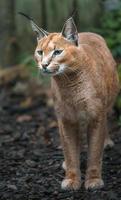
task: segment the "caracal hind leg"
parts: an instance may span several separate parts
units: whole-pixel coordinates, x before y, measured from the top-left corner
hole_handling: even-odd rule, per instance
[[[81,184],[81,180],[80,165],[80,141],[78,127],[77,129],[78,125],[77,123],[72,123],[66,120],[63,120],[59,121],[59,129],[61,141],[62,146],[65,160],[63,166],[65,170],[65,177],[61,185],[62,189],[75,189],[73,190],[79,189],[79,188]]]
[[[88,156],[87,167],[85,183],[85,188],[88,189],[99,188],[103,186],[104,185],[101,174],[102,164],[102,159],[104,146],[105,134],[104,128],[105,124],[105,119],[107,119],[103,116],[99,116],[98,118],[92,121],[89,125],[88,130],[88,135],[87,133],[88,139]]]
[[[113,147],[114,145],[114,143],[111,138],[109,134],[108,125],[108,121],[106,117],[105,126],[105,137],[104,148],[109,147]]]

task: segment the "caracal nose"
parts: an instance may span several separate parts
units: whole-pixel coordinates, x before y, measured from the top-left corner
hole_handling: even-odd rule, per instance
[[[43,63],[42,66],[43,69],[46,69],[48,67],[48,63]]]

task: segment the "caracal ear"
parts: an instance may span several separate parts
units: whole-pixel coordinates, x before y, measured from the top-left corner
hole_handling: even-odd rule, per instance
[[[21,12],[18,13],[20,14],[27,18],[30,22],[33,30],[36,34],[37,36],[37,40],[41,40],[42,38],[46,36],[46,37],[50,34],[41,28],[37,26],[37,25],[32,18],[25,14]]]
[[[68,19],[64,25],[61,33],[63,36],[64,37],[71,42],[77,46],[78,46],[78,32],[76,26],[72,17]]]

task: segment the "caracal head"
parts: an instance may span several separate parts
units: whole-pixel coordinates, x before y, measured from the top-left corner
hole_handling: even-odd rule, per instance
[[[78,57],[77,59],[78,45],[78,34],[77,29],[72,17],[67,20],[62,29],[61,33],[49,33],[44,30],[36,25],[32,18],[31,18],[23,13],[20,13],[30,20],[33,31],[36,33],[37,37],[37,46],[35,52],[35,59],[39,68],[44,74],[57,75],[61,75],[61,74],[70,72],[74,71],[75,67],[75,63],[77,63]]]
[[[61,33],[48,33],[43,30],[39,29],[40,30],[33,29],[37,34],[37,46],[35,52],[35,59],[40,70],[45,74],[56,75],[60,75],[64,73],[72,72],[74,69],[74,64],[76,59],[76,53],[78,45],[78,34],[77,29],[74,22],[72,18],[69,18],[64,25]]]

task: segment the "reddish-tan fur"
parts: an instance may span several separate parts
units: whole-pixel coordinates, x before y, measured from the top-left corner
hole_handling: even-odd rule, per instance
[[[81,176],[80,169],[81,135],[87,131],[88,149],[88,153],[87,168],[85,182],[85,188],[101,187],[103,184],[101,173],[102,159],[104,143],[112,144],[110,137],[109,139],[107,124],[107,115],[111,110],[119,90],[119,82],[116,68],[116,64],[103,38],[97,34],[91,33],[80,33],[78,36],[78,47],[68,41],[60,33],[52,33],[38,41],[37,49],[42,49],[46,57],[53,48],[64,48],[64,55],[54,59],[56,59],[56,65],[54,66],[53,58],[51,58],[51,63],[53,62],[52,67],[55,71],[59,64],[66,64],[66,67],[63,73],[51,77],[52,89],[55,109],[58,121],[60,136],[64,154],[66,175],[62,185],[63,188],[78,189],[80,185],[80,178]],[[36,54],[35,56],[38,63],[43,62]]]

